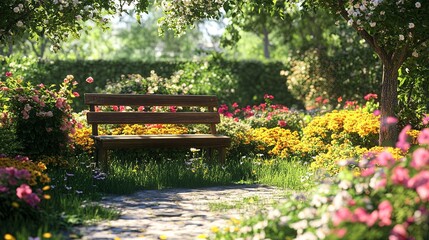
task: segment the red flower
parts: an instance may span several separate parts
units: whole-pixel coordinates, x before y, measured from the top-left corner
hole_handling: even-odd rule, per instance
[[[81,95],[77,92],[73,92],[73,94],[75,97],[79,97]]]
[[[5,75],[7,77],[12,77],[13,74],[10,72],[6,72]]]
[[[370,93],[365,96],[364,97],[365,100],[368,101],[372,99],[377,99],[378,98],[377,94],[371,93]]]

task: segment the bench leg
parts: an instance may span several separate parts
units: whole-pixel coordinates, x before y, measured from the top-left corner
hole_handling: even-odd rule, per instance
[[[98,148],[96,152],[96,158],[98,167],[100,167],[101,168],[103,172],[107,173],[108,171],[107,151],[106,149]]]
[[[226,148],[220,148],[218,149],[219,155],[219,163],[223,165],[225,164],[226,154]]]

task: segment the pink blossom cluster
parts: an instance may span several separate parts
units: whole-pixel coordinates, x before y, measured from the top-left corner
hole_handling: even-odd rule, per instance
[[[398,161],[393,158],[392,154],[385,152],[380,153],[373,159],[369,161],[365,160],[372,156],[365,156],[364,161],[359,162],[360,166],[365,168],[361,171],[359,183],[355,183],[356,187],[354,191],[365,192],[364,196],[358,196],[363,193],[354,192],[360,199],[355,198],[348,194],[345,200],[345,204],[338,208],[332,215],[332,223],[334,227],[333,233],[341,232],[343,237],[347,232],[347,223],[354,224],[359,223],[364,224],[368,227],[378,226],[379,227],[390,227],[390,232],[389,239],[393,240],[402,239],[410,239],[411,236],[408,228],[414,224],[420,224],[421,220],[421,216],[429,216],[429,210],[428,206],[429,200],[429,129],[423,129],[418,136],[417,141],[419,145],[414,148],[411,147],[407,133],[411,130],[411,126],[406,126],[401,132],[398,139],[397,146],[405,152],[411,150],[409,157]],[[402,188],[401,192],[410,194],[408,206],[413,206],[417,213],[409,216],[403,220],[399,221],[400,217],[395,216],[395,209],[392,207],[397,204],[394,197],[388,197],[383,194],[383,198],[377,203],[370,192],[377,191],[384,191],[396,188]]]
[[[36,207],[40,203],[41,199],[40,199],[39,195],[41,195],[41,190],[34,192],[32,188],[26,183],[30,180],[31,176],[30,172],[28,170],[24,169],[19,170],[13,167],[8,167],[4,168],[0,168],[0,195],[15,195],[18,199],[23,201],[32,207]]]

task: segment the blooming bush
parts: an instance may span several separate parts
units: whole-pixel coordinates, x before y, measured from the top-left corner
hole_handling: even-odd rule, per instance
[[[429,228],[429,129],[424,129],[418,136],[419,145],[412,147],[408,154],[399,160],[395,160],[393,155],[386,151],[376,154],[365,154],[355,165],[362,169],[361,173],[358,177],[354,172],[346,169],[342,171],[334,178],[327,179],[316,187],[314,193],[308,198],[301,195],[294,196],[288,201],[284,205],[249,219],[236,223],[222,231],[215,233],[217,237],[223,239],[251,239],[257,237],[261,239],[283,239],[287,237],[301,239],[426,239]],[[406,134],[405,130],[402,134]]]
[[[35,212],[43,199],[50,199],[49,195],[43,193],[43,191],[48,190],[50,186],[41,188],[38,187],[42,185],[50,182],[50,178],[42,172],[46,170],[46,166],[42,163],[37,164],[33,162],[26,157],[19,156],[13,159],[5,156],[0,156],[0,219],[4,219],[14,214],[22,214],[27,215]]]
[[[10,114],[7,117],[13,122],[9,126],[14,128],[18,139],[27,155],[37,156],[44,155],[59,155],[65,152],[70,143],[68,134],[75,132],[76,122],[72,116],[72,109],[70,106],[72,99],[80,95],[76,92],[72,92],[77,82],[73,80],[73,76],[69,75],[66,77],[58,90],[56,90],[54,85],[45,87],[42,83],[36,86],[28,82],[24,82],[20,77],[13,77],[11,73],[7,73],[5,82],[0,82],[0,86],[1,90],[0,94],[0,103],[4,110]]]
[[[250,130],[250,141],[253,142],[257,149],[269,155],[278,157],[282,158],[286,158],[294,154],[300,141],[300,135],[295,131],[293,132],[288,129],[284,129],[279,127],[271,128],[258,128]]]

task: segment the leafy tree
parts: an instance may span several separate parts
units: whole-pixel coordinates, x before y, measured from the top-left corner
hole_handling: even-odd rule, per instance
[[[300,4],[300,8],[307,9],[321,8],[328,9],[334,17],[339,17],[343,19],[362,37],[378,56],[383,65],[383,74],[381,84],[381,106],[382,126],[379,138],[380,144],[385,145],[393,144],[397,134],[396,126],[385,124],[384,120],[389,116],[394,116],[398,100],[398,71],[405,61],[412,56],[417,58],[424,47],[425,48],[429,38],[429,6],[428,2],[398,0],[394,1],[376,0],[303,0],[287,0],[283,1],[273,0],[244,1],[234,0],[202,0],[192,1],[185,0],[181,1],[163,1],[166,15],[161,21],[166,27],[175,28],[179,32],[184,30],[186,25],[191,25],[195,21],[202,18],[219,18],[222,14],[222,10],[236,18],[246,18],[241,9],[243,5],[252,7],[257,6],[263,7],[271,12],[284,11],[279,7],[284,1],[286,7],[296,4]]]

